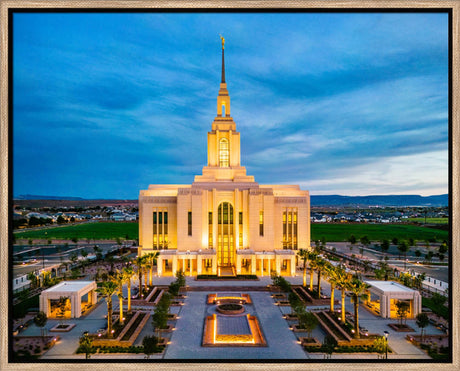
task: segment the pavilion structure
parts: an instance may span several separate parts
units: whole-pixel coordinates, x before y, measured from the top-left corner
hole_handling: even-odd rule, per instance
[[[422,304],[421,294],[416,290],[411,289],[399,283],[392,281],[380,281],[370,280],[364,282],[371,286],[368,289],[370,295],[367,304],[374,312],[384,318],[398,318],[396,302],[401,301],[405,301],[409,303],[409,309],[407,313],[407,318],[412,319],[416,317],[421,312]]]
[[[85,310],[97,303],[97,285],[95,281],[63,281],[56,285],[43,291],[40,295],[40,311],[42,311],[46,314],[48,318],[56,318],[57,316],[56,303],[62,298],[68,298],[70,301],[70,314],[66,317],[75,318],[79,318]]]

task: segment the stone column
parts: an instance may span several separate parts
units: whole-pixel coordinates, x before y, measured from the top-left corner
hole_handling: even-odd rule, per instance
[[[178,261],[177,263],[177,257],[175,254],[172,258],[172,275],[175,276],[176,274]]]
[[[265,256],[261,255],[260,264],[260,272],[262,278],[264,275],[264,257]]]
[[[201,255],[197,255],[197,275],[201,275],[202,273],[202,257]]]
[[[238,254],[236,256],[236,271],[237,275],[240,275],[241,273],[241,256],[242,255]]]
[[[270,278],[271,274],[271,258],[268,258],[268,262],[267,260],[268,266],[268,275]]]
[[[251,257],[251,274],[256,275],[256,257],[254,253]]]
[[[281,260],[279,255],[275,255],[275,270],[277,276],[278,274],[278,277],[281,273]]]
[[[295,255],[291,256],[290,264],[292,266],[290,267],[291,269],[291,277],[295,276],[296,274],[296,268],[295,259]]]
[[[217,275],[217,256],[215,255],[213,255],[212,260],[212,273],[213,275]]]
[[[158,277],[162,276],[163,272],[163,259],[160,254],[157,259],[157,275]]]
[[[91,293],[92,299],[92,303],[93,305],[97,304],[97,292],[94,290],[92,290]]]
[[[190,264],[190,269],[189,276],[192,276],[193,274],[193,260],[190,256],[188,260]]]

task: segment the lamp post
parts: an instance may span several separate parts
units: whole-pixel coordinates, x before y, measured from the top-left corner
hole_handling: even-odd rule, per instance
[[[388,339],[389,333],[388,331],[384,331],[385,341],[385,359],[388,359]]]

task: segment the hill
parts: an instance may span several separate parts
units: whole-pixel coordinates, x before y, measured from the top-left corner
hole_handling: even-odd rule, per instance
[[[448,206],[449,198],[447,193],[442,195],[429,196],[411,195],[387,195],[353,196],[329,195],[311,195],[311,206],[394,206],[398,207],[405,206],[436,207]]]

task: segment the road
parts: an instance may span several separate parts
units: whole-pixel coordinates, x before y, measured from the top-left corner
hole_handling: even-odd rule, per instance
[[[25,249],[20,252],[25,255],[25,258],[19,261],[36,259],[36,262],[23,265],[13,265],[13,277],[17,277],[43,268],[43,266],[48,267],[70,261],[69,257],[73,252],[77,252],[78,256],[81,256],[79,252],[85,248],[89,255],[93,254],[95,244],[101,248],[103,253],[106,253],[114,249],[120,248],[116,245],[112,243],[97,243],[86,244],[70,245],[66,251],[57,252],[57,245],[48,245],[44,246],[40,249],[35,246],[21,246]],[[60,249],[64,249],[63,245],[59,245]],[[41,249],[43,250],[44,256],[41,255]],[[19,251],[15,251],[16,255]],[[29,250],[31,254],[27,253]]]

